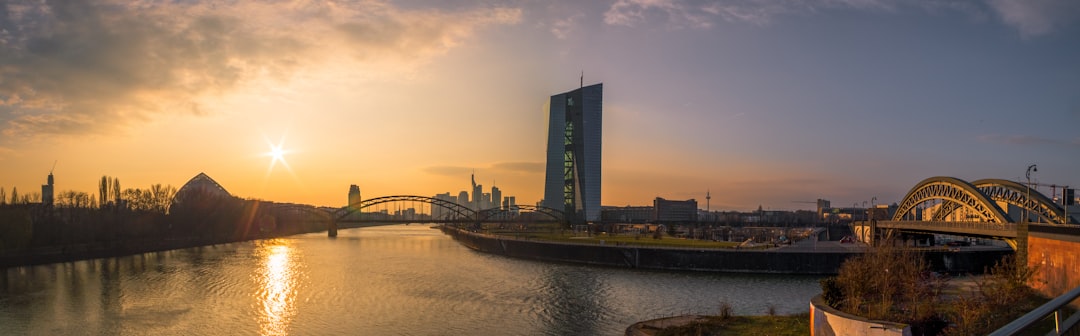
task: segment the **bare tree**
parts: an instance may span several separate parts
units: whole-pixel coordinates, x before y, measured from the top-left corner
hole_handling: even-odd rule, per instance
[[[17,191],[17,187],[13,187],[12,190],[10,201],[11,199],[10,204],[18,204],[19,200],[18,192]]]
[[[6,194],[3,189],[4,188],[0,187],[0,205],[4,205],[6,202]]]

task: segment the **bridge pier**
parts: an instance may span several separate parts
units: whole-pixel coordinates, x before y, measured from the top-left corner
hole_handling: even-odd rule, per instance
[[[336,219],[332,218],[329,220],[328,227],[328,237],[337,237],[338,233],[338,227]]]

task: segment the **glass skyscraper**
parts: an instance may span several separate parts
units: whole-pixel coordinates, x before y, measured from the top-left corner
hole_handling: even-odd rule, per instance
[[[543,206],[564,211],[572,223],[600,221],[601,174],[602,87],[602,83],[551,96],[549,111],[549,126],[544,201]]]

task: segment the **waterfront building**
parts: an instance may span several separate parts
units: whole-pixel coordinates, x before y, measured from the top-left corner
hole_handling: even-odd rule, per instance
[[[190,193],[194,193],[196,192],[218,197],[232,197],[232,195],[228,192],[219,184],[207,175],[201,172],[186,183],[176,192],[176,198],[181,198],[180,196]]]
[[[469,193],[466,191],[460,191],[457,198],[457,204],[462,205],[462,206],[471,208],[469,200]]]
[[[601,179],[602,83],[559,94],[550,97],[549,114],[549,125],[544,200],[543,206],[564,211],[572,222],[592,222],[601,220]]]
[[[47,178],[47,184],[41,186],[41,190],[42,200],[42,204],[46,206],[50,206],[54,204],[54,177],[51,171]]]
[[[354,184],[350,186],[348,197],[348,206],[350,207],[357,206],[362,200],[360,192],[358,185]]]
[[[669,200],[659,197],[654,199],[654,221],[658,223],[693,222],[697,222],[697,201],[693,199],[683,201]]]
[[[634,223],[646,223],[653,220],[655,212],[655,208],[652,206],[627,206],[623,207],[613,206],[604,206],[602,209],[602,220],[606,223],[625,223],[629,224]]]

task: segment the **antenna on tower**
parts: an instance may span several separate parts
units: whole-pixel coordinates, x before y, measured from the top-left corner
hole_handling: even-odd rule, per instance
[[[59,160],[54,160],[54,164],[50,170],[50,173],[48,174],[52,175],[54,170],[55,170],[55,167],[58,161]]]
[[[579,88],[583,88],[583,71],[582,69],[581,73],[579,85]]]

